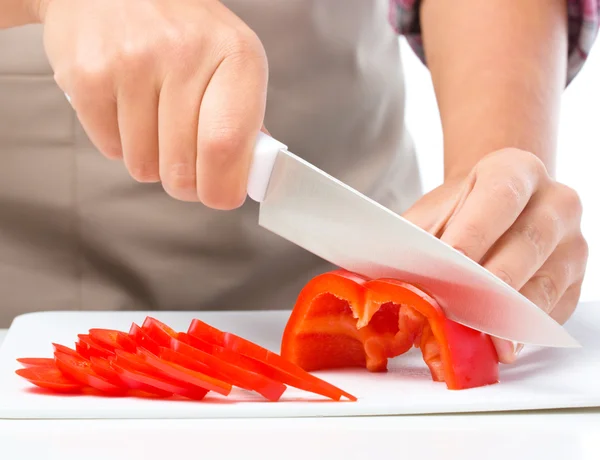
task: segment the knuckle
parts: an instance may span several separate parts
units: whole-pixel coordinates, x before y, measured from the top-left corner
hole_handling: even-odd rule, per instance
[[[150,47],[132,40],[129,40],[122,44],[115,61],[124,72],[126,76],[132,77],[137,79],[141,75],[138,73],[149,69],[151,66],[155,56]]]
[[[249,30],[232,29],[223,42],[224,50],[228,51],[228,54],[243,54],[247,53],[252,50],[255,39],[253,34]]]
[[[468,257],[472,259],[478,259],[479,255],[483,248],[487,248],[487,240],[486,236],[479,226],[472,223],[466,223],[461,230],[461,234],[458,241],[452,245],[457,250],[463,252]]]
[[[570,187],[560,183],[556,183],[556,186],[561,197],[566,207],[578,216],[582,216],[583,207],[581,198],[578,192],[574,189]]]
[[[547,311],[557,302],[559,294],[559,290],[556,281],[551,275],[541,274],[536,277],[538,288],[541,295],[541,299],[544,304],[540,306]]]
[[[525,169],[530,173],[539,177],[547,174],[547,169],[540,157],[529,151],[516,148],[508,148],[501,150],[505,155],[510,158],[510,164],[516,166],[525,166]]]
[[[582,235],[580,239],[581,251],[583,255],[584,258],[587,259],[589,255],[590,251],[589,248],[589,244],[586,238]]]
[[[576,260],[580,261],[580,262],[584,269],[587,264],[587,261],[589,257],[589,244],[585,237],[581,233],[580,236],[576,239],[574,252],[576,257]]]
[[[520,208],[522,203],[527,199],[528,189],[528,185],[522,177],[516,174],[509,174],[503,181],[496,181],[492,188],[492,194],[502,205],[510,209]]]
[[[525,151],[521,151],[522,153],[523,160],[531,173],[538,177],[543,177],[547,176],[547,169],[544,163],[541,158],[533,153]]]
[[[555,208],[547,208],[543,216],[543,223],[549,244],[551,244],[555,246],[558,245],[564,236],[566,227],[560,215]]]
[[[68,91],[69,83],[68,85],[69,80],[69,76],[68,78],[69,73],[63,69],[55,69],[54,73],[53,74],[53,79],[57,86],[63,91]],[[72,97],[71,93],[68,97]]]
[[[536,261],[540,262],[544,260],[557,238],[558,234],[558,229],[553,225],[547,226],[544,221],[539,223],[531,222],[521,226],[516,230],[527,246],[533,250],[534,256]]]
[[[103,94],[108,86],[110,70],[107,66],[100,63],[96,65],[83,64],[73,67],[70,74],[71,97],[91,96],[95,97]]]
[[[223,126],[219,128],[212,129],[209,136],[201,142],[201,150],[206,155],[209,162],[216,165],[221,168],[227,168],[231,167],[241,159],[246,149],[246,137],[242,136],[240,130],[226,126],[231,124],[230,120],[214,120],[218,124]]]
[[[508,285],[514,287],[514,283],[513,278],[507,270],[502,268],[496,268],[493,273],[500,279]]]
[[[201,43],[199,39],[197,39],[194,33],[184,34],[181,32],[175,32],[170,35],[167,46],[171,54],[172,60],[172,64],[180,68],[182,67],[191,69],[194,68],[198,61],[201,48]]]
[[[221,51],[227,60],[232,60],[241,65],[251,65],[254,63],[263,63],[266,61],[265,52],[262,43],[256,34],[250,29],[237,30],[230,34],[222,43],[222,47]]]

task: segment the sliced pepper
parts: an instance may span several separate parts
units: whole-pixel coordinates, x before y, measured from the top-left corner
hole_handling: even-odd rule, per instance
[[[211,376],[228,382],[243,389],[255,391],[271,401],[278,401],[287,388],[282,383],[255,372],[250,371],[241,366],[236,365],[235,360],[230,362],[176,339],[172,339],[170,351],[167,355],[176,357],[175,353],[179,353],[183,356],[187,356],[191,362],[185,363],[180,361],[174,360],[174,362],[186,367],[197,370]],[[161,358],[169,359],[162,352]]]
[[[457,390],[498,383],[498,356],[489,336],[448,319],[434,298],[413,285],[392,279],[371,280],[345,270],[335,270],[313,278],[301,291],[284,331],[281,348],[281,357],[296,364],[307,371],[359,367],[375,372],[387,371],[388,359],[404,354],[414,346],[420,348],[433,380],[445,382],[448,389]]]
[[[113,384],[103,377],[99,375],[92,369],[90,361],[84,358],[78,358],[72,355],[63,353],[55,350],[54,355],[56,366],[61,373],[82,385],[88,386],[101,392],[115,395],[123,393],[123,389]]]
[[[158,355],[160,351],[160,345],[153,339],[135,323],[132,323],[130,328],[129,335],[132,339],[138,346],[146,349],[152,353]]]
[[[50,358],[44,358],[32,357],[30,358],[17,358],[17,361],[25,367],[54,367],[55,365],[54,359]]]
[[[99,343],[92,340],[89,334],[78,334],[78,340],[76,344],[76,350],[79,354],[85,358],[89,359],[89,357],[94,356],[105,358],[109,357],[114,356],[114,351],[107,348]]]
[[[156,369],[144,362],[144,360],[137,355],[117,350],[115,359],[111,361],[111,366],[116,372],[121,380],[127,384],[129,388],[135,389],[155,394],[159,396],[177,395],[196,400],[203,400],[208,392],[207,389],[202,388],[179,381],[161,372],[157,372]]]
[[[24,378],[35,385],[46,390],[50,390],[55,392],[66,393],[77,392],[82,389],[82,385],[76,381],[67,377],[55,366],[35,366],[17,369],[16,374]]]
[[[186,336],[197,343],[183,340],[191,345],[229,361],[234,362],[239,366],[285,384],[307,391],[325,396],[335,400],[340,400],[343,396],[352,401],[357,401],[356,397],[309,373],[300,367],[286,360],[269,350],[232,333],[222,331],[198,319],[194,319],[191,323]],[[210,346],[210,351],[205,347]]]
[[[177,336],[177,332],[165,324],[154,318],[148,316],[142,324],[141,329],[144,333],[156,343],[160,346],[169,347],[171,338],[175,338]]]
[[[192,370],[184,367],[171,361],[166,360],[156,356],[140,347],[135,355],[141,358],[147,364],[158,371],[176,379],[198,388],[204,389],[218,393],[224,396],[228,396],[232,389],[232,385],[198,371]]]
[[[114,352],[115,349],[119,349],[130,352],[134,352],[136,349],[136,343],[127,333],[116,330],[96,328],[89,329],[89,336],[91,341],[107,350]]]
[[[63,345],[56,343],[52,343],[54,350],[54,351],[58,351],[65,354],[71,355],[78,358],[82,358],[83,357],[80,353],[73,349]]]

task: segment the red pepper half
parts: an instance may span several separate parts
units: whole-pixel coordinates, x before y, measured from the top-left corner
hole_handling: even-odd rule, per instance
[[[414,346],[420,348],[433,380],[445,382],[448,389],[465,389],[498,383],[498,357],[493,343],[488,335],[464,326],[446,318],[438,303],[429,295],[411,284],[391,279],[370,280],[344,270],[335,270],[313,278],[301,291],[283,334],[281,350],[281,356],[308,371],[357,367],[362,367],[374,372],[387,371],[388,358],[394,358],[408,351]]]

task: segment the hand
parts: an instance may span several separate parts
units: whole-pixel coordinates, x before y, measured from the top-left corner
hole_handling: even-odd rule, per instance
[[[67,95],[90,139],[105,156],[123,160],[131,176],[139,182],[161,182],[167,193],[180,200],[199,201],[212,208],[233,210],[245,201],[247,180],[254,144],[264,118],[268,73],[265,52],[257,36],[237,17],[217,0],[93,0],[82,2],[75,0],[42,0],[40,18],[44,25],[44,44],[58,85]]]
[[[577,305],[588,257],[588,248],[580,228],[582,206],[576,192],[550,178],[542,161],[530,153],[515,149],[503,149],[484,157],[466,177],[449,180],[414,204],[405,214],[406,218],[479,263],[517,290],[562,324],[571,316]],[[501,363],[512,363],[523,346],[493,337]]]

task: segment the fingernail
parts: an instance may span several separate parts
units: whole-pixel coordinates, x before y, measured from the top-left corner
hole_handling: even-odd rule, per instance
[[[514,353],[515,355],[516,358],[522,350],[524,346],[524,344],[520,343],[518,344],[516,344]]]
[[[499,357],[501,362],[508,363],[512,363],[516,360],[518,355],[521,351],[524,345],[510,341],[502,340],[497,345],[497,349]]]

